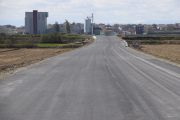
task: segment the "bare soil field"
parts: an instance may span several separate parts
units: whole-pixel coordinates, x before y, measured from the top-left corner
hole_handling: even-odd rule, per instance
[[[33,64],[43,60],[46,58],[47,58],[58,55],[59,54],[71,51],[72,50],[77,49],[79,48],[34,48],[30,49],[24,48],[20,49],[14,48],[12,49],[7,48],[3,49],[0,49],[0,75],[1,77],[1,73],[4,72],[8,71],[15,70],[18,68],[19,68]],[[94,41],[94,39],[91,39],[87,44],[80,47],[80,48],[83,47],[87,46],[93,43]]]
[[[59,54],[70,51],[71,50],[73,49],[28,49],[24,48],[26,49],[13,50],[9,49],[0,49],[0,51],[4,51],[5,52],[0,52],[0,71],[5,71],[14,70],[14,69],[26,66],[30,64],[32,64],[42,60],[45,58],[47,58],[58,55]]]
[[[169,61],[177,63],[180,63],[180,45],[141,45],[142,47],[140,51],[144,51],[143,52],[154,56],[157,57],[169,60]]]
[[[94,41],[94,39],[91,39],[87,44],[82,46],[78,48],[34,48],[30,49],[24,48],[20,49],[14,48],[8,48],[0,49],[0,80],[4,79],[14,74],[16,71],[30,67],[40,63],[41,61],[46,60],[46,59],[63,53],[68,52],[75,49],[79,49],[79,48],[87,46],[93,43]]]
[[[17,49],[13,49],[5,48],[4,49],[0,49],[0,53],[3,52],[12,51]]]

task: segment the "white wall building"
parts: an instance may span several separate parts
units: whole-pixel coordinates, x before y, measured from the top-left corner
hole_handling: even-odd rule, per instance
[[[131,35],[131,32],[127,31],[123,31],[123,34],[126,35]]]
[[[37,10],[33,10],[33,12],[25,12],[25,33],[28,34],[46,34],[47,26],[47,22],[48,12],[38,12]]]
[[[89,34],[91,34],[91,19],[87,18],[86,20],[85,18],[84,25],[84,33]]]
[[[17,33],[16,29],[14,29],[3,27],[0,26],[0,33],[3,33],[8,35],[12,35],[17,34]]]

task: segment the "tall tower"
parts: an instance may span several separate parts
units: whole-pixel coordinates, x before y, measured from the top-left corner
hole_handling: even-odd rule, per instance
[[[33,10],[33,34],[37,34],[37,15],[38,11],[37,10]]]
[[[28,34],[46,34],[47,24],[47,22],[48,12],[38,12],[37,10],[33,10],[33,12],[25,12],[25,33]]]

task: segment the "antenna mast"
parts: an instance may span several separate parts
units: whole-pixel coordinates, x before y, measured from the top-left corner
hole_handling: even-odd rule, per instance
[[[93,23],[93,18],[94,20],[93,14],[92,12],[92,25]]]
[[[93,25],[94,17],[92,12],[92,35],[93,33],[94,23]]]
[[[94,26],[93,21],[94,23],[94,16],[92,12],[92,16],[87,17],[88,19],[92,18],[91,29],[91,34],[93,34],[93,30]]]

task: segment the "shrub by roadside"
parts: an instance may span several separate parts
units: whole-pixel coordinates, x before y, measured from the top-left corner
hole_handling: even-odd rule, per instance
[[[38,40],[37,42],[37,40],[33,38],[29,38],[27,41],[21,44],[13,44],[13,42],[9,39],[5,40],[4,44],[0,44],[0,48],[32,48],[37,47]]]
[[[85,39],[89,39],[92,37],[86,36],[75,34],[65,34],[57,32],[55,32],[50,34],[36,35],[0,35],[0,48],[37,48],[35,47],[50,48],[57,47],[60,45],[53,45],[56,44],[64,44],[64,47],[67,48],[69,46],[71,48],[75,48],[78,46],[76,45],[72,45],[73,44],[77,42],[84,44]],[[52,44],[50,45],[45,45],[43,46],[39,44],[41,44]],[[70,45],[68,44],[72,44]]]
[[[41,35],[40,42],[41,43],[62,43],[62,41],[61,34],[57,32],[53,32],[52,34],[45,34]]]
[[[10,39],[6,39],[8,40],[5,40],[5,46],[8,48],[12,47],[12,41]]]

